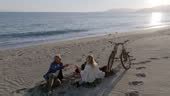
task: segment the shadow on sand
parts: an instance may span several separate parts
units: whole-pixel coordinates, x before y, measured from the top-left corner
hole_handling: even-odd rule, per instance
[[[115,75],[108,77],[104,78],[100,84],[95,87],[90,88],[80,87],[77,88],[77,87],[70,85],[72,84],[66,84],[68,85],[64,84],[64,85],[59,87],[55,89],[54,90],[50,96],[106,96],[111,92],[118,82],[119,82],[126,72],[124,69],[122,69],[118,71]],[[16,92],[22,94],[22,96],[49,96],[45,90],[44,90],[42,86],[44,85],[41,84],[39,85],[38,85],[32,88],[27,89],[25,88],[22,90],[21,91],[20,89]]]

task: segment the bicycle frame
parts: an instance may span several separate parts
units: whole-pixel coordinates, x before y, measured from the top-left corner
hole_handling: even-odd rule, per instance
[[[107,71],[110,72],[114,62],[118,49],[118,48],[121,44],[122,48],[121,53],[119,57],[120,57],[122,53],[125,54],[126,53],[127,55],[126,49],[124,45],[125,44],[130,41],[128,40],[127,40],[122,43],[114,43],[115,45],[111,53],[109,58],[112,58],[112,61],[108,61]],[[114,42],[108,41],[112,44]],[[112,64],[110,64],[108,63],[112,62]]]

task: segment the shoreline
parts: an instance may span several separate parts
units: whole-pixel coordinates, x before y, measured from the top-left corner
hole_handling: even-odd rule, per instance
[[[75,40],[82,40],[87,39],[96,38],[100,37],[98,38],[104,37],[108,35],[114,35],[121,34],[119,35],[124,34],[139,34],[144,32],[142,31],[148,31],[163,30],[169,28],[170,28],[170,25],[164,25],[162,26],[150,27],[135,29],[131,31],[119,32],[107,32],[102,34],[96,35],[92,35],[80,37],[74,37],[67,39],[56,40],[40,41],[36,42],[38,43],[33,43],[33,42],[29,44],[25,44],[12,46],[10,45],[7,47],[2,47],[1,46],[0,51],[5,50],[9,50],[23,48],[29,47],[38,46],[49,44],[53,44],[57,43],[56,44],[64,42],[69,42],[69,41],[71,42]],[[137,32],[138,31],[140,32]]]

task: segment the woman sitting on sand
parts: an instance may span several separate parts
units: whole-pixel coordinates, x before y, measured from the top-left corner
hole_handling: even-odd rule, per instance
[[[61,61],[61,57],[62,56],[58,55],[54,57],[54,61],[52,62],[48,71],[44,76],[45,80],[46,78],[48,91],[51,91],[51,89],[54,85],[57,86],[55,85],[60,85],[63,78],[62,70],[63,68],[68,66],[68,64],[64,65],[63,64]]]
[[[96,79],[103,78],[104,78],[105,74],[105,73],[99,70],[99,66],[98,65],[94,59],[92,55],[90,55],[86,58],[86,62],[84,70],[83,69],[80,73],[81,77],[81,82],[79,82],[79,84],[86,83],[93,83]]]

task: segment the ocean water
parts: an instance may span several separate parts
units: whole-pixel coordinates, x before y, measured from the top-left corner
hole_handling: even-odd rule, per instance
[[[126,32],[138,29],[149,28],[156,28],[154,27],[169,25],[170,23],[170,14],[166,13],[155,12],[153,13],[114,13],[108,12],[94,13],[64,13],[60,12],[52,13],[47,12],[41,13],[30,12],[26,13],[14,12],[0,12],[0,48],[7,48],[28,45],[41,43],[45,42],[56,41],[71,39],[84,37],[100,35],[106,34],[114,32]]]

